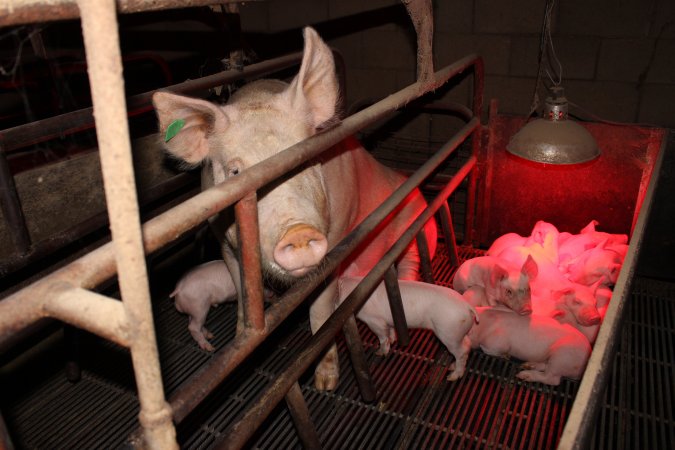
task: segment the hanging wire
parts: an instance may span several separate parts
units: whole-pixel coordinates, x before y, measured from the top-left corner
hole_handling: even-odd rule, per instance
[[[530,110],[528,117],[532,116],[540,107],[539,89],[543,82],[542,80],[544,71],[553,86],[557,86],[561,84],[563,70],[562,65],[557,57],[553,43],[551,33],[551,26],[553,11],[555,4],[555,0],[547,0],[545,7],[540,36],[538,59],[538,67],[536,80]]]

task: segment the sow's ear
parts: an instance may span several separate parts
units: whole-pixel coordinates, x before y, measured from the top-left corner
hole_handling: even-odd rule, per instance
[[[165,92],[156,92],[153,96],[153,102],[159,121],[159,130],[166,149],[174,156],[192,165],[200,164],[209,155],[208,136],[217,129],[224,130],[227,126],[228,120],[224,113],[215,105],[204,100],[185,97]],[[167,128],[172,124],[181,120],[185,123],[175,135],[166,141]]]
[[[302,63],[298,74],[293,80],[287,90],[287,94],[292,108],[298,110],[306,109],[310,115],[309,120],[315,128],[332,118],[335,114],[338,95],[338,87],[333,56],[331,51],[313,28],[307,26],[304,30],[304,49]]]

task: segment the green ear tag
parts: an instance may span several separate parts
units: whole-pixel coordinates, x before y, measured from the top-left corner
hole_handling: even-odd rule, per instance
[[[174,137],[183,128],[185,124],[185,120],[183,119],[178,119],[174,121],[167,127],[167,128],[165,136],[165,142],[167,142]]]

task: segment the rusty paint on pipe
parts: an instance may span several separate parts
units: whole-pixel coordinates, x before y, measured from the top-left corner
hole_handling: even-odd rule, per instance
[[[325,348],[330,344],[341,327],[365,302],[385,273],[425,224],[448,197],[475,166],[476,159],[472,156],[428,207],[413,223],[378,263],[347,297],[331,316],[312,337],[309,343],[267,389],[262,392],[244,413],[241,419],[228,427],[223,433],[216,447],[220,449],[239,449],[243,446],[282,398],[284,394],[322,353]]]
[[[261,270],[261,257],[259,237],[257,198],[256,193],[250,193],[235,204],[235,216],[237,225],[241,263],[241,272],[243,291],[243,311],[244,325],[262,333],[265,329],[263,285]]]
[[[325,256],[323,264],[304,279],[290,288],[287,293],[266,311],[266,322],[269,334],[303,302],[308,295],[331,273],[336,270],[341,261],[351,253],[389,213],[446,159],[480,124],[475,117],[467,124],[440,150],[409,178],[403,184],[344,239]],[[177,389],[171,397],[170,402],[174,411],[174,421],[179,423],[242,361],[264,340],[264,336],[251,333],[244,333],[228,344],[195,373],[192,377]],[[473,156],[463,167],[473,169],[476,160]],[[466,176],[466,169],[458,172]],[[449,185],[458,184],[451,181]],[[456,175],[452,180],[458,179]]]
[[[125,311],[130,340],[129,344],[141,410],[138,417],[145,431],[144,435],[146,444],[151,449],[177,449],[175,429],[171,420],[171,408],[165,400],[154,326],[134,175],[131,145],[129,135],[116,10],[115,0],[78,0],[81,18],[92,98],[103,181],[113,240],[119,285]],[[91,308],[99,307],[100,303],[94,303]]]

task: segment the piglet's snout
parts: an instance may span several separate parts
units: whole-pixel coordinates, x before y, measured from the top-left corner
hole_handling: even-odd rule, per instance
[[[279,241],[275,247],[273,255],[277,264],[293,276],[301,276],[317,265],[326,253],[327,249],[327,239],[320,231],[306,224],[299,224],[293,226],[287,230],[283,237]]]

